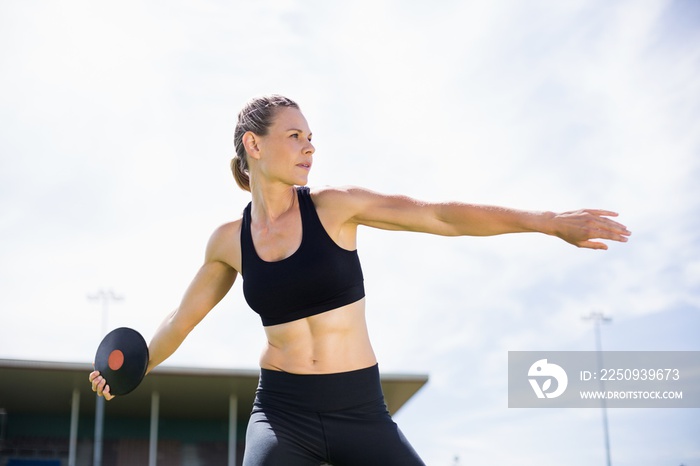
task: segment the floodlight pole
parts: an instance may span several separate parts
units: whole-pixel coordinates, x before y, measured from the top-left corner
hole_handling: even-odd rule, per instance
[[[585,320],[593,320],[594,324],[594,332],[596,345],[598,374],[598,378],[601,392],[604,392],[604,381],[602,380],[601,371],[603,367],[603,360],[601,336],[600,328],[602,323],[612,321],[612,318],[604,316],[601,312],[592,312],[589,316],[582,318]],[[611,466],[611,459],[609,435],[608,424],[606,399],[603,395],[601,398],[601,403],[603,422],[604,438],[606,453],[606,462],[607,466]]]
[[[102,466],[102,461],[104,414],[105,402],[104,397],[96,396],[96,403],[93,458],[93,466]],[[115,294],[111,289],[107,291],[100,289],[95,295],[88,295],[88,299],[93,300],[101,300],[102,306],[101,332],[102,338],[106,335],[108,328],[108,319],[109,303],[123,300],[123,297]]]

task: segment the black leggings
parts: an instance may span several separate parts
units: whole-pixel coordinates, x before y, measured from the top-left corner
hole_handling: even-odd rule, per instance
[[[399,465],[404,466],[425,465],[403,435],[388,413],[381,388],[378,365],[364,369],[336,374],[320,375],[299,375],[263,369],[246,435],[246,444],[243,466],[317,466],[323,463],[329,463],[335,466],[382,466]]]

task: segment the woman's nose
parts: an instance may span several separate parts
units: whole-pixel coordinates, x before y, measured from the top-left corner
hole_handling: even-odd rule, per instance
[[[315,153],[315,148],[313,144],[309,141],[304,151],[305,153],[311,155]]]

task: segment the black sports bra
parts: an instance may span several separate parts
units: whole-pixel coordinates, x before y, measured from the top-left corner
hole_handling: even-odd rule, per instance
[[[349,251],[337,245],[327,233],[321,223],[307,187],[301,187],[297,189],[302,227],[302,240],[300,246],[291,256],[275,262],[264,261],[256,254],[251,235],[251,203],[243,211],[241,234],[243,292],[248,305],[260,315],[264,326],[282,324],[328,311],[358,301],[365,296],[363,276],[357,250]]]

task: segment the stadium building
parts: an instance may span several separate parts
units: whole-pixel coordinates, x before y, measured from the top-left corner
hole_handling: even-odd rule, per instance
[[[155,369],[134,392],[103,404],[103,408],[97,408],[97,399],[86,378],[93,367],[89,364],[0,359],[0,466],[98,466],[211,466],[234,466],[242,463],[245,432],[259,375],[258,370],[235,370],[173,367],[161,366]],[[389,411],[394,414],[427,383],[428,376],[419,374],[382,374],[381,381]]]

